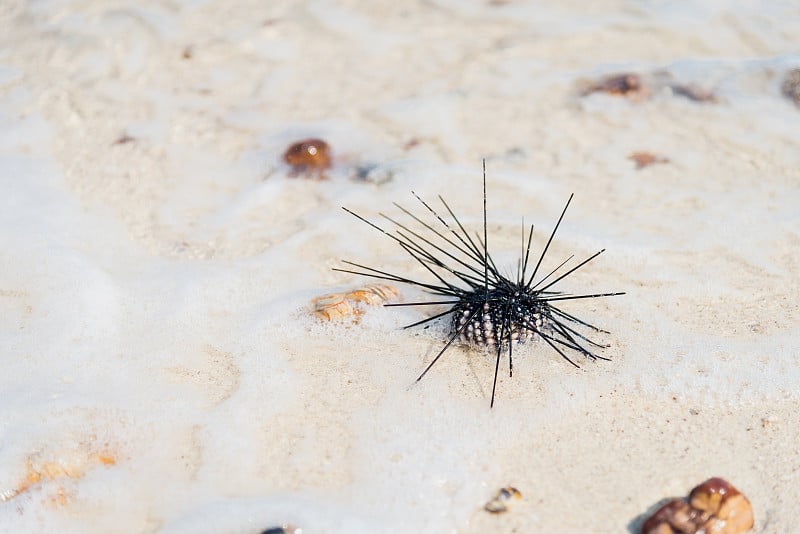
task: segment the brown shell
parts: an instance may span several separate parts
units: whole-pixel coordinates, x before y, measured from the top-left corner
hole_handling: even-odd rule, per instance
[[[291,166],[293,175],[305,174],[307,176],[316,174],[320,178],[324,177],[324,171],[331,166],[331,152],[328,143],[321,139],[313,138],[309,138],[294,143],[288,147],[283,156],[284,161]]]
[[[646,520],[641,529],[641,534],[740,534],[748,531],[753,527],[754,521],[752,508],[746,497],[724,479],[714,477],[693,488],[687,499],[673,499],[659,509]]]
[[[649,95],[649,90],[640,76],[634,73],[621,73],[604,78],[591,84],[582,92],[582,96],[587,96],[593,93],[600,92],[616,96],[623,96],[635,100],[643,99]]]

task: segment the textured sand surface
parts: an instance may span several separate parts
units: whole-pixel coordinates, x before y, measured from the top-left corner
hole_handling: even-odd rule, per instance
[[[0,383],[0,531],[254,533],[286,521],[311,532],[634,532],[648,509],[713,475],[727,478],[752,500],[758,533],[794,531],[800,492],[800,291],[800,109],[779,94],[786,70],[799,66],[800,9],[791,2],[697,2],[682,7],[654,1],[544,2],[456,0],[263,2],[181,1],[8,1],[0,5],[0,339],[3,373]],[[516,264],[521,217],[537,226],[533,246],[540,252],[570,192],[577,193],[545,262],[551,269],[572,253],[581,259],[604,247],[606,253],[561,284],[564,291],[627,291],[625,297],[572,303],[564,308],[608,330],[607,362],[582,361],[576,370],[540,342],[516,351],[512,380],[502,365],[495,409],[489,409],[493,357],[461,347],[451,349],[419,384],[413,382],[443,344],[445,325],[424,331],[399,329],[426,316],[418,308],[370,309],[358,323],[319,324],[308,306],[317,295],[360,287],[366,280],[330,270],[346,259],[424,279],[428,273],[387,238],[338,209],[344,205],[376,221],[380,212],[403,216],[391,202],[414,206],[411,190],[432,201],[442,193],[471,230],[482,228],[480,159],[487,159],[489,243],[496,260],[510,273]],[[312,136],[328,140],[336,158],[327,180],[291,178],[280,157],[291,141]],[[640,99],[580,93],[592,81],[617,72],[638,72],[650,90]],[[506,515],[488,515],[482,505],[504,485],[519,487],[524,500]],[[716,102],[694,102],[669,88],[679,83],[714,92]],[[669,160],[638,170],[628,156],[644,150]],[[417,288],[399,287],[406,302],[430,298]],[[373,165],[369,181],[355,176]]]

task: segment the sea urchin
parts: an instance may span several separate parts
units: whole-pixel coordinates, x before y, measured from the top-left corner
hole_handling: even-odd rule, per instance
[[[501,353],[507,349],[509,364],[509,376],[513,375],[513,345],[541,338],[572,366],[579,367],[565,352],[571,351],[593,359],[609,360],[585,347],[603,348],[607,347],[588,338],[579,329],[607,332],[556,307],[555,302],[623,295],[623,292],[584,294],[570,294],[550,289],[556,284],[601,254],[603,249],[562,273],[558,273],[574,256],[568,258],[547,274],[536,280],[539,269],[573,196],[569,198],[529,277],[528,271],[533,228],[531,224],[526,241],[524,223],[522,235],[522,253],[519,260],[516,279],[511,279],[501,274],[488,251],[486,211],[486,177],[484,160],[483,187],[483,237],[476,233],[473,240],[441,195],[439,199],[452,220],[450,224],[415,193],[411,192],[442,226],[439,230],[396,203],[397,207],[423,228],[416,230],[383,214],[379,215],[395,226],[394,230],[387,231],[348,209],[343,209],[395,241],[412,257],[434,276],[437,281],[427,282],[411,279],[348,261],[343,262],[357,269],[333,269],[339,271],[379,279],[405,283],[426,289],[429,293],[448,298],[444,300],[390,304],[384,306],[449,306],[446,310],[404,327],[409,328],[450,316],[450,331],[447,342],[416,380],[421,379],[456,340],[471,346],[482,346],[496,351],[496,362],[490,407],[493,406]]]

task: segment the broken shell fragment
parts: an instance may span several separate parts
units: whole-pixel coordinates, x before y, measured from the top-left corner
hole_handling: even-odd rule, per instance
[[[664,157],[647,152],[634,152],[628,156],[628,159],[634,162],[637,170],[639,170],[654,164],[669,163],[669,159]]]
[[[582,92],[582,96],[587,96],[593,93],[600,92],[616,96],[624,96],[631,99],[636,100],[642,99],[649,95],[649,91],[642,79],[638,74],[628,73],[624,73],[606,77],[590,85]]]
[[[399,291],[392,286],[381,284],[371,284],[359,289],[347,293],[346,298],[358,302],[362,302],[371,305],[381,305],[389,301],[398,297]]]
[[[38,452],[29,456],[25,463],[25,477],[13,488],[0,492],[0,502],[7,501],[40,486],[47,485],[55,489],[54,503],[62,505],[68,502],[68,494],[64,493],[63,482],[69,479],[76,480],[83,478],[90,470],[98,466],[104,466],[109,467],[117,464],[117,455],[110,451],[108,443],[100,444],[95,443],[95,437],[91,436],[88,440],[82,441],[74,448],[52,451],[45,453]]]
[[[516,488],[509,486],[500,489],[495,497],[484,505],[484,509],[491,513],[502,513],[508,511],[511,506],[512,506],[522,499],[522,495]]]
[[[329,320],[340,319],[354,314],[353,306],[345,300],[345,294],[341,293],[334,293],[315,298],[312,302],[313,310],[314,315],[320,319]]]
[[[641,527],[642,534],[740,534],[750,530],[754,523],[752,508],[747,498],[728,482],[723,479],[715,477],[704,482],[693,489],[690,493],[688,499],[674,499],[658,509]]]
[[[330,146],[325,141],[315,138],[310,138],[293,143],[288,147],[283,156],[284,161],[291,166],[291,174],[294,176],[301,174],[308,176],[315,175],[319,179],[325,178],[323,172],[331,166]]]
[[[371,284],[346,293],[336,293],[324,295],[316,298],[312,301],[313,313],[317,318],[325,320],[336,320],[351,316],[357,318],[364,313],[361,304],[376,306],[384,304],[391,300],[396,299],[399,295],[399,291],[393,286],[382,284]]]
[[[800,68],[796,68],[787,72],[781,86],[781,90],[783,95],[793,101],[795,105],[800,106]]]

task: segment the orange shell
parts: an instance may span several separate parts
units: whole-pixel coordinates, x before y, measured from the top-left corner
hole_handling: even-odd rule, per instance
[[[283,156],[284,161],[292,167],[292,172],[296,174],[303,173],[309,174],[316,173],[321,176],[322,172],[331,166],[331,158],[329,144],[322,140],[314,138],[310,138],[296,142],[289,146]]]
[[[395,287],[383,284],[371,284],[346,293],[334,293],[321,296],[312,300],[313,313],[318,319],[329,320],[341,319],[349,316],[357,317],[364,313],[360,305],[364,304],[374,306],[380,305],[398,297],[399,292]]]

